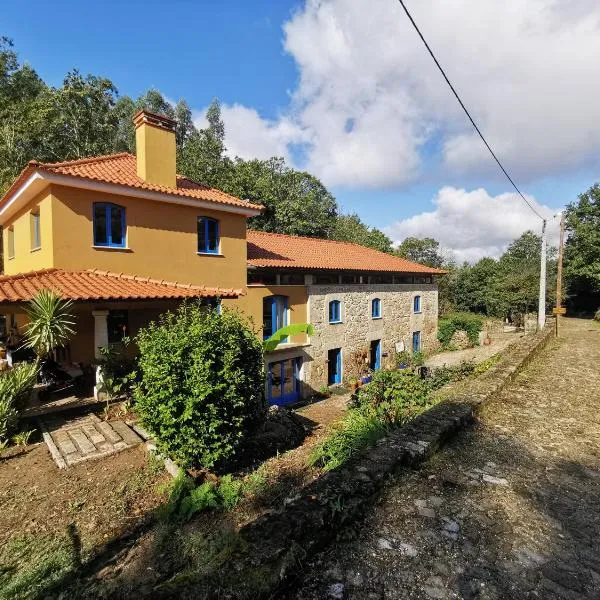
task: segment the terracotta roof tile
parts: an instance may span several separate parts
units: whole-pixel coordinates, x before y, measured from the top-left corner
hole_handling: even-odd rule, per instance
[[[256,210],[262,210],[261,206],[252,204],[214,188],[201,184],[183,176],[177,174],[177,188],[173,188],[151,184],[138,177],[136,157],[128,153],[114,154],[56,163],[40,163],[32,160],[9,189],[0,202],[0,206],[5,203],[27,178],[36,170],[95,181],[126,186],[144,190],[211,202]]]
[[[53,289],[64,298],[76,301],[107,300],[179,299],[205,297],[233,298],[243,294],[242,290],[214,288],[166,281],[162,281],[141,277],[96,270],[68,271],[56,268],[51,268],[20,274],[0,277],[0,303],[22,302],[30,300],[42,289]]]
[[[256,267],[266,267],[336,270],[385,272],[437,274],[443,274],[444,271],[412,262],[402,258],[352,243],[255,231],[247,231],[248,247],[248,263]]]

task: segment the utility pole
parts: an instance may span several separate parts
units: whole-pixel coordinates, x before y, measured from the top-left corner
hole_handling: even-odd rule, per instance
[[[562,282],[563,260],[563,250],[565,227],[565,214],[564,211],[561,213],[560,226],[559,248],[558,257],[556,290],[555,329],[555,334],[557,338],[559,334],[559,320],[562,313],[561,307],[562,301]]]
[[[540,331],[545,327],[546,309],[546,253],[547,255],[546,230],[547,220],[543,218],[541,250],[540,273],[539,297],[538,310],[538,330]]]

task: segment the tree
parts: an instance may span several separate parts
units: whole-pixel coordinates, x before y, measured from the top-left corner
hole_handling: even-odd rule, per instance
[[[34,350],[39,358],[45,358],[54,349],[64,345],[75,332],[74,327],[74,318],[71,312],[72,304],[71,300],[62,300],[53,290],[42,289],[32,298],[26,311],[29,321],[25,327],[26,342],[25,346]]]
[[[498,261],[489,257],[484,257],[472,266],[465,262],[456,272],[456,282],[454,288],[454,308],[458,311],[464,311],[480,313],[488,315],[497,315],[500,310],[498,295],[499,269]]]
[[[284,159],[274,157],[265,161],[255,159],[247,161],[237,158],[233,165],[230,179],[224,187],[225,191],[264,206],[263,214],[251,219],[249,226],[254,229],[285,234],[327,238],[333,230],[337,213],[337,204],[334,197],[317,178],[306,172],[297,171],[286,166]]]
[[[443,264],[444,260],[439,251],[439,242],[432,238],[425,238],[407,237],[398,247],[396,252],[399,256],[408,260],[436,268],[440,268]]]
[[[567,207],[565,218],[568,235],[565,248],[564,267],[566,286],[569,298],[569,303],[576,309],[591,312],[600,307],[600,184],[594,184],[585,192],[579,195],[578,203],[572,203]]]
[[[383,252],[391,253],[393,248],[392,241],[381,231],[375,228],[371,228],[362,221],[357,214],[351,214],[347,215],[338,215],[335,221],[334,227],[331,235],[332,239],[356,243]]]

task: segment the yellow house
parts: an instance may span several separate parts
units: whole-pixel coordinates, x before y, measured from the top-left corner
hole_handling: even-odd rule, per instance
[[[246,220],[261,213],[260,207],[176,174],[175,121],[142,110],[135,115],[136,156],[124,153],[51,164],[30,162],[0,201],[0,223],[3,229],[4,275],[0,277],[0,313],[7,315],[8,341],[18,347],[19,330],[24,322],[23,305],[41,289],[50,287],[75,303],[77,335],[56,356],[64,364],[91,365],[102,347],[130,334],[189,297],[236,307],[250,318],[258,335],[264,339],[283,325],[310,322],[315,328],[314,336],[294,335],[266,357],[267,397],[274,404],[293,402],[324,386],[358,378],[365,371],[395,365],[397,352],[425,350],[434,343],[437,326],[437,289],[434,278],[440,271],[355,244],[246,230]]]
[[[24,319],[22,307],[39,289],[51,287],[76,303],[77,334],[61,356],[66,362],[90,363],[98,354],[98,348],[127,334],[132,335],[147,322],[185,298],[202,298],[211,303],[221,297],[227,303],[244,294],[246,287],[246,219],[259,214],[262,208],[176,174],[175,121],[141,110],[134,118],[136,130],[136,156],[125,153],[51,164],[30,162],[0,201],[0,223],[3,229],[4,276],[0,278],[0,310],[6,314],[8,326],[15,338]]]

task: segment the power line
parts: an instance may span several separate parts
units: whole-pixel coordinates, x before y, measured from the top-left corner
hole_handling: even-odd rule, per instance
[[[490,153],[506,177],[523,200],[527,205],[540,219],[545,220],[523,194],[517,186],[493,151],[461,99],[424,37],[407,8],[403,0],[398,0],[406,14],[425,46],[445,80],[483,142]]]

